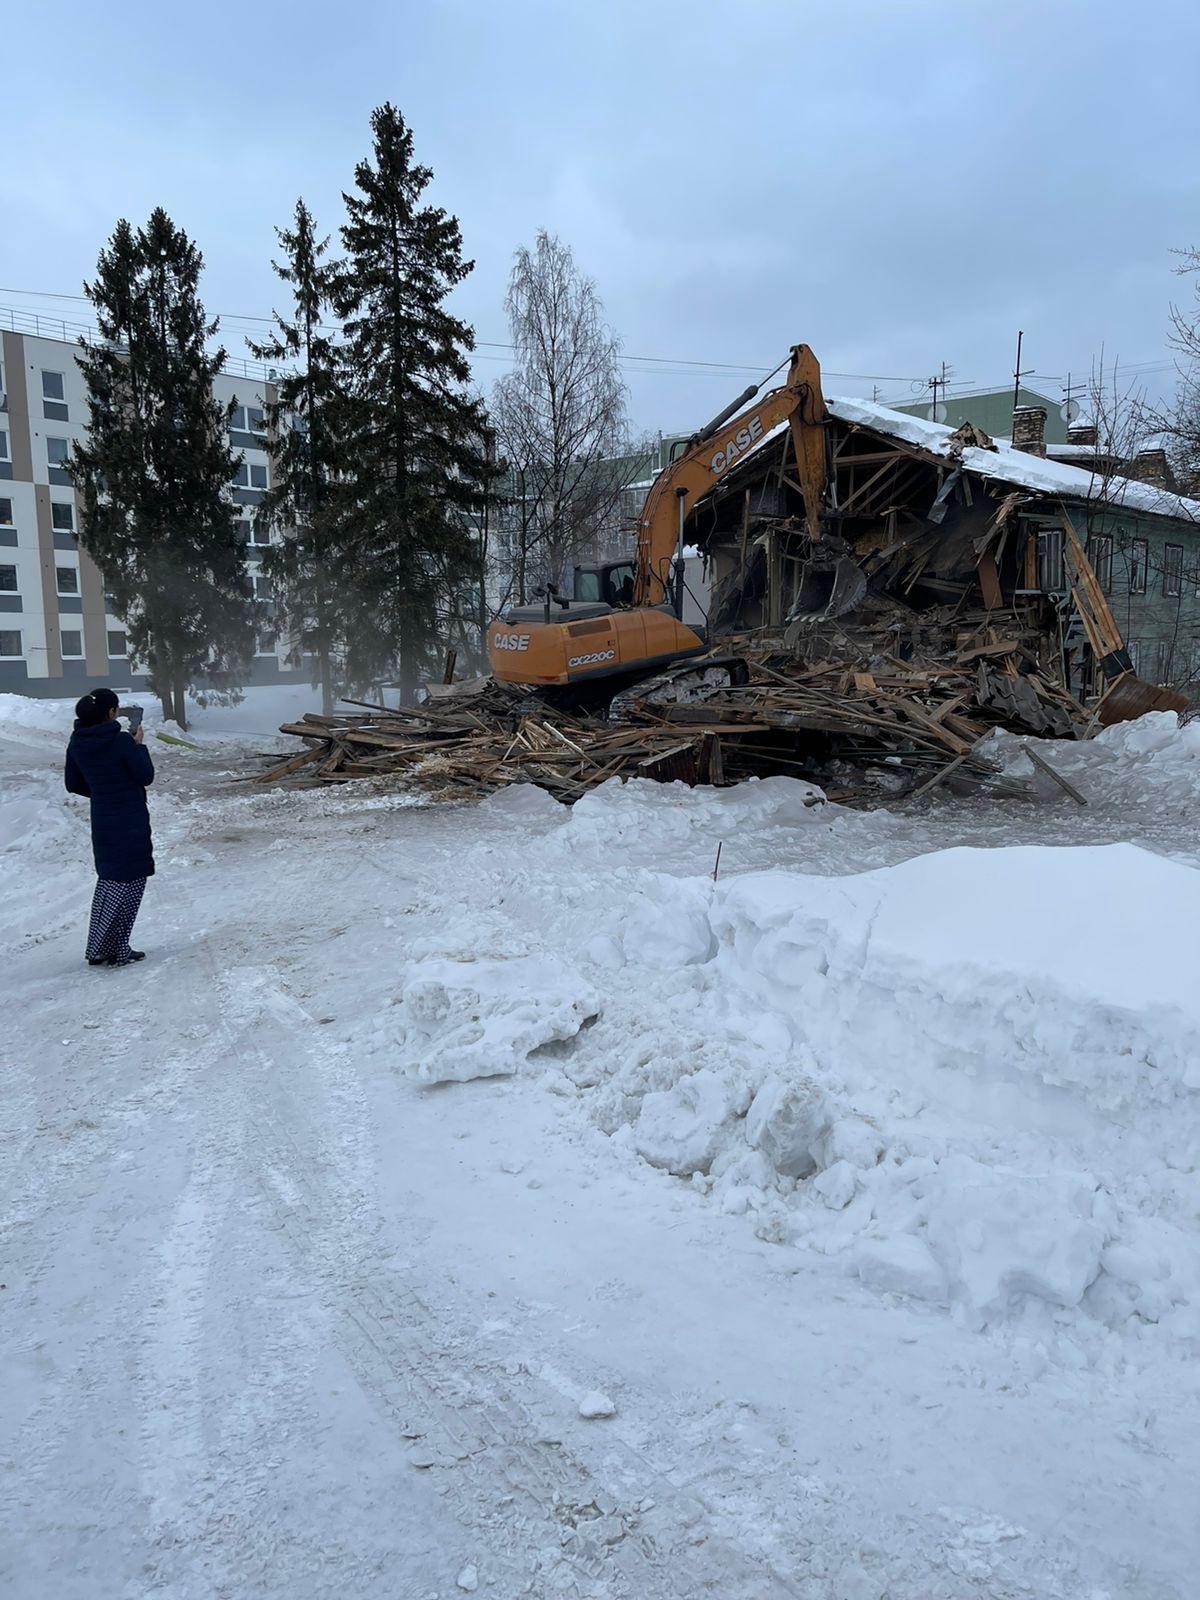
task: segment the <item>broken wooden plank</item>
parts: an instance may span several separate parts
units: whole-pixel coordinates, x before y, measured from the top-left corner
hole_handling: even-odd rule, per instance
[[[1034,764],[1050,778],[1081,806],[1087,806],[1088,802],[1084,796],[1065,778],[1052,767],[1033,747],[1031,743],[1027,742],[1024,747],[1026,753]]]

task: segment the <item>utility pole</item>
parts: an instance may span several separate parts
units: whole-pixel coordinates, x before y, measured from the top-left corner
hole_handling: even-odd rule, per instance
[[[940,374],[936,374],[928,380],[927,385],[932,394],[931,420],[937,421],[938,394],[940,389],[943,401],[945,400],[949,378],[954,375],[952,370],[943,359],[940,369]]]
[[[1019,330],[1018,334],[1016,356],[1016,365],[1014,371],[1014,384],[1013,409],[1016,410],[1019,405],[1019,392],[1022,374],[1021,363],[1021,357],[1023,337],[1023,331]]]

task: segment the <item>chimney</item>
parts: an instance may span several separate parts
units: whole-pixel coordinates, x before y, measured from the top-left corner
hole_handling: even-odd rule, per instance
[[[1014,408],[1012,416],[1012,444],[1015,449],[1041,457],[1046,456],[1045,433],[1047,414],[1045,407],[1033,406],[1021,406]]]
[[[1097,441],[1097,429],[1095,423],[1079,423],[1069,427],[1067,431],[1068,443],[1072,445],[1096,447]]]
[[[1139,450],[1134,457],[1128,469],[1129,475],[1138,481],[1158,488],[1169,489],[1173,483],[1165,449],[1160,446]]]

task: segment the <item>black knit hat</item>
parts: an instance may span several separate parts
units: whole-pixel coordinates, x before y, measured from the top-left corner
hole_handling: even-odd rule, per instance
[[[80,723],[86,727],[97,725],[107,720],[110,710],[115,710],[119,704],[119,699],[115,692],[107,688],[102,688],[83,696],[76,704],[75,714]]]

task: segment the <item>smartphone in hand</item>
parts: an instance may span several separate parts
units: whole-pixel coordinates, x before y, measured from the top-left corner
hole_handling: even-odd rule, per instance
[[[118,717],[127,721],[128,725],[128,731],[136,736],[141,726],[145,709],[140,706],[119,706],[118,711]]]

